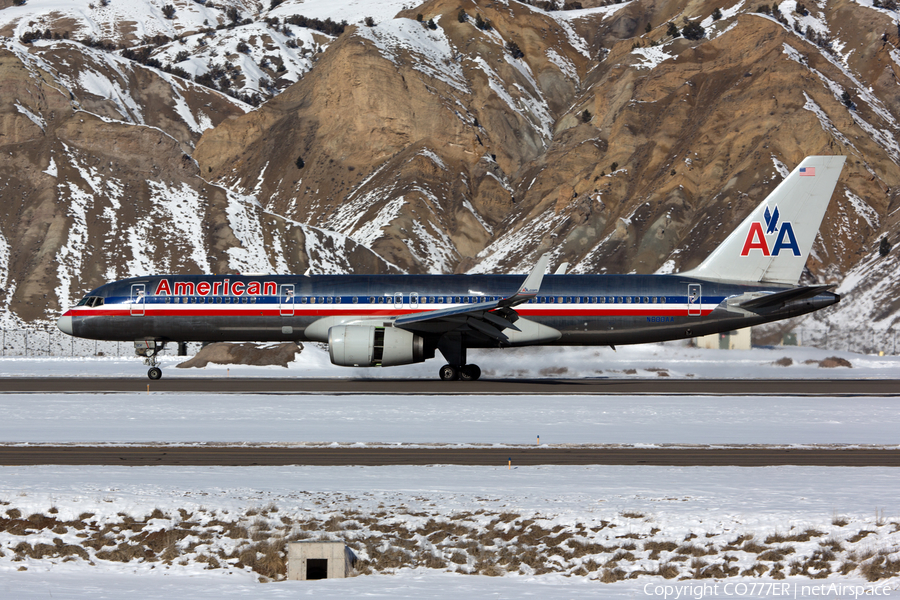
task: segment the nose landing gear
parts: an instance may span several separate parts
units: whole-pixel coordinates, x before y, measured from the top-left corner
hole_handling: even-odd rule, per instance
[[[162,371],[158,366],[159,364],[158,353],[164,349],[166,344],[165,342],[158,342],[154,340],[137,340],[134,342],[136,355],[144,357],[144,364],[150,366],[148,373],[149,379],[154,380],[160,379],[162,375]]]

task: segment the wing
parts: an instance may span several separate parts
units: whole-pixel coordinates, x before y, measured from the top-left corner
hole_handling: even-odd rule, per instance
[[[420,333],[440,334],[455,330],[476,332],[490,339],[503,343],[508,343],[510,339],[502,332],[505,328],[520,331],[515,322],[519,318],[514,307],[530,300],[537,295],[550,259],[549,254],[544,254],[538,261],[522,285],[516,293],[504,299],[476,303],[455,307],[400,316],[394,319],[393,323],[395,327]]]

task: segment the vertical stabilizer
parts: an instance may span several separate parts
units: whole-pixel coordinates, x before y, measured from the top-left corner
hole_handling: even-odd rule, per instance
[[[798,282],[845,161],[845,156],[813,156],[805,158],[789,175],[698,267],[684,274],[694,277],[721,280],[794,284]]]

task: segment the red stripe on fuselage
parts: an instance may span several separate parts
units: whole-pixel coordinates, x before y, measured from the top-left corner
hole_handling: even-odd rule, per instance
[[[311,317],[344,316],[380,318],[423,313],[436,309],[417,310],[401,309],[374,310],[370,309],[346,309],[342,307],[315,309],[296,309],[290,314],[286,314],[276,307],[263,309],[258,307],[237,308],[225,307],[217,309],[191,307],[182,309],[146,307],[142,314],[132,314],[130,308],[117,309],[107,308],[70,309],[64,316],[81,317],[107,316],[162,317],[252,317],[256,316]],[[694,314],[689,314],[687,308],[668,307],[664,309],[554,309],[521,309],[517,311],[522,317],[645,317],[668,316],[699,316]],[[702,316],[709,315],[713,310],[704,308],[700,311]]]

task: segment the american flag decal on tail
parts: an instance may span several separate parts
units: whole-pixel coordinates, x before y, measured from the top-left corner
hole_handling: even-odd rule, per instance
[[[815,176],[815,167],[804,167],[799,169],[799,175],[802,176]]]

